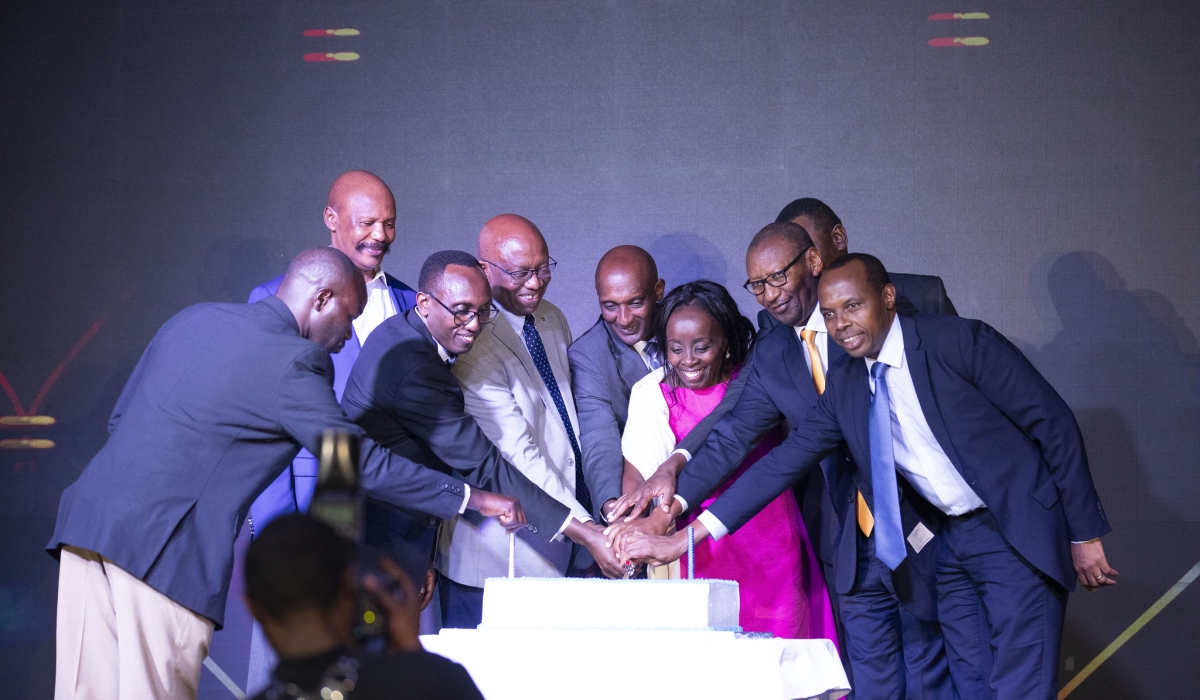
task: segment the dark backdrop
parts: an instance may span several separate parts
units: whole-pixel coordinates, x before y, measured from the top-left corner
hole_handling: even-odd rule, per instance
[[[1024,348],[1077,412],[1114,532],[1104,542],[1122,581],[1116,589],[1071,597],[1060,677],[1064,684],[1200,559],[1198,272],[1200,9],[1188,1],[994,2],[470,2],[43,2],[5,2],[0,10],[0,369],[23,408],[57,418],[52,428],[0,428],[0,439],[50,439],[53,449],[0,448],[0,688],[31,697],[51,696],[56,567],[41,550],[51,532],[59,495],[104,441],[106,416],[142,348],[162,321],[188,304],[206,300],[239,301],[302,248],[329,242],[319,216],[329,182],[346,168],[370,168],[393,186],[399,204],[398,240],[385,268],[411,284],[425,255],[447,246],[470,250],[481,223],[496,213],[515,210],[540,224],[560,265],[549,294],[581,334],[597,316],[590,279],[597,256],[617,243],[638,243],[654,252],[670,285],[705,275],[730,286],[747,313],[757,310],[741,285],[746,240],[795,196],[816,196],[830,203],[845,220],[852,249],[877,253],[892,270],[941,275],[961,314],[990,322]],[[1073,693],[1078,698],[1195,697],[1200,687],[1200,586],[1192,586]],[[932,47],[931,38],[987,37],[987,46]],[[931,13],[987,11],[991,19],[933,21]],[[304,37],[306,29],[358,28],[359,36]],[[354,61],[306,62],[305,54],[358,53]],[[0,417],[20,412],[0,393]]]

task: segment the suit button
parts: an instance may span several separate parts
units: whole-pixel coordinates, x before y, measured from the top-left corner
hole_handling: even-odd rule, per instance
[[[436,518],[430,518],[429,523],[430,526],[436,526],[437,522]]]
[[[443,490],[449,489],[449,485],[447,483],[443,483],[442,486]]]

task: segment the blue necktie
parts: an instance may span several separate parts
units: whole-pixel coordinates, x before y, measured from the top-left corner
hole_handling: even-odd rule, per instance
[[[524,342],[544,383],[548,389],[568,434],[574,455],[576,488],[576,498],[582,507],[590,513],[592,509],[591,497],[583,474],[581,453],[563,397],[548,360],[540,335],[536,329],[533,315],[526,315],[523,328]]]
[[[889,394],[885,376],[888,365],[877,361],[871,369],[875,389],[870,410],[869,431],[873,501],[875,548],[876,557],[891,569],[896,569],[906,556],[906,551],[900,514],[896,470],[894,456]]]

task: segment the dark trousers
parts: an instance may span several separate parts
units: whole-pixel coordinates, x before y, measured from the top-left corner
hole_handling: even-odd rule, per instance
[[[892,583],[892,572],[874,556],[874,540],[859,533],[856,584],[850,593],[839,596],[839,605],[854,684],[854,697],[858,700],[906,698],[910,700],[958,700],[950,673],[939,623],[919,619],[900,604]]]
[[[990,689],[991,695],[999,700],[1019,699],[1028,700],[1057,698],[1056,672],[1068,592],[1019,555],[1005,540],[991,511],[984,510],[961,517],[952,517],[942,531],[937,573],[938,615],[946,638],[951,671],[959,687],[976,687],[983,681]],[[990,678],[981,676],[987,664],[980,662],[979,627],[976,611],[981,604],[986,616],[992,659]]]
[[[483,595],[484,589],[460,584],[451,580],[442,574],[438,580],[439,600],[441,607],[443,628],[466,628],[473,629],[478,627],[482,618]]]

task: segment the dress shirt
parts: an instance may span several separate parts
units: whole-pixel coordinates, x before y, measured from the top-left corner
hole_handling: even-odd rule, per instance
[[[385,272],[379,269],[373,279],[366,284],[367,300],[363,312],[352,323],[360,345],[365,342],[370,333],[384,321],[397,313],[390,289],[387,283]]]
[[[648,369],[653,369],[650,358],[645,354],[645,348],[648,342],[647,340],[641,340],[631,346],[638,354]]]
[[[984,503],[970,487],[948,458],[930,428],[920,405],[905,354],[902,328],[898,314],[894,319],[877,359],[866,358],[870,388],[874,394],[874,382],[870,371],[876,361],[890,366],[886,376],[890,407],[894,454],[897,470],[933,505],[949,515],[962,515],[985,507]]]
[[[522,340],[522,344],[524,344],[524,332],[525,316],[515,314],[504,307],[503,305],[496,303],[495,305],[498,310],[498,318],[502,318],[512,327],[518,338]],[[574,514],[569,514],[561,527],[557,532],[555,536],[555,541],[561,540],[564,532],[574,518]],[[574,426],[565,426],[568,430],[575,431]],[[537,381],[542,381],[540,374],[536,378]],[[583,521],[588,522],[593,519],[589,517]],[[531,315],[536,315],[536,309]],[[526,350],[528,354],[528,348]]]
[[[818,305],[810,316],[804,326],[793,327],[800,342],[803,356],[811,377],[812,374],[812,361],[806,345],[800,334],[802,330],[812,330],[816,332],[814,342],[821,358],[823,371],[828,374],[828,331]]]

